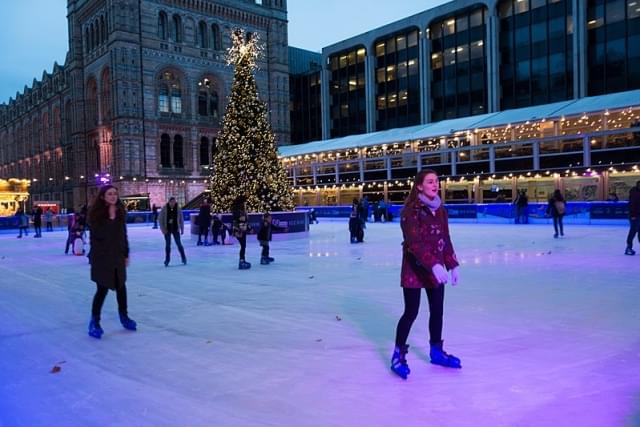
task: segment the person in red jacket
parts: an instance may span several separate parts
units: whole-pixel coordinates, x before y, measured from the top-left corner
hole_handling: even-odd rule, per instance
[[[640,232],[639,234],[640,226],[640,181],[636,181],[636,186],[631,189],[629,195],[629,209],[630,227],[627,238],[627,247],[625,251],[625,255],[635,255],[636,252],[633,249],[633,241],[636,234],[638,234],[638,238],[640,242]]]
[[[451,283],[456,286],[459,280],[458,263],[449,233],[447,213],[438,195],[439,181],[436,172],[432,170],[422,170],[416,177],[409,195],[405,201],[401,216],[401,226],[404,238],[401,274],[401,283],[404,299],[404,312],[397,325],[396,338],[396,345],[391,362],[391,369],[405,380],[410,372],[406,357],[409,347],[406,343],[411,327],[418,313],[422,288],[426,290],[429,306],[430,359],[431,363],[453,368],[461,368],[460,359],[443,351],[442,329],[444,296],[444,286],[448,280],[448,271],[451,271]]]

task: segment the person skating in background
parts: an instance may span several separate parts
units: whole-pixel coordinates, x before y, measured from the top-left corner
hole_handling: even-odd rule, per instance
[[[519,213],[519,217],[518,222],[521,224],[528,224],[528,198],[525,188],[519,192],[519,196],[517,200],[517,209]]]
[[[158,227],[158,213],[159,209],[157,205],[153,203],[152,210],[153,229],[157,229]]]
[[[45,211],[44,215],[46,226],[46,231],[49,232],[53,231],[53,213],[50,208],[47,208],[46,213]]]
[[[198,237],[197,246],[209,246],[208,240],[209,228],[211,224],[211,207],[208,199],[204,199],[200,207],[199,213],[197,218],[198,232]],[[204,236],[204,242],[202,242],[202,236]]]
[[[28,216],[27,216],[22,208],[19,208],[16,212],[15,216],[16,216],[18,224],[19,232],[19,236],[18,234],[17,238],[22,238],[23,232],[25,236],[28,236],[29,220]]]
[[[78,224],[77,215],[72,211],[67,217],[67,227],[68,233],[67,240],[65,246],[65,254],[68,254],[70,247],[73,247],[73,243],[76,237],[76,233]]]
[[[219,245],[221,242],[218,241],[218,237],[220,236],[222,230],[223,224],[221,220],[220,219],[219,215],[215,214],[212,217],[212,244],[215,245]],[[224,236],[222,239],[222,244],[224,244]]]
[[[630,225],[626,243],[627,243],[625,254],[628,255],[635,255],[636,252],[633,249],[633,240],[637,233],[639,242],[640,242],[640,181],[636,181],[636,186],[631,188],[629,195],[629,215]]]
[[[349,222],[348,226],[349,224],[350,242],[353,243],[363,243],[364,235],[364,230],[362,221],[358,214],[352,211],[350,215]]]
[[[451,273],[451,284],[457,286],[459,278],[457,258],[450,238],[447,213],[438,195],[439,183],[437,173],[432,170],[423,170],[416,176],[414,184],[404,204],[401,215],[401,227],[404,239],[401,278],[404,300],[404,312],[397,325],[395,347],[391,362],[391,370],[404,379],[411,373],[406,358],[408,350],[407,339],[412,325],[418,313],[422,288],[426,290],[429,306],[430,363],[452,368],[461,368],[460,359],[443,351],[442,331],[445,284],[448,280],[448,269]]]
[[[33,211],[33,219],[34,231],[35,233],[34,238],[40,238],[43,236],[41,235],[42,229],[41,231],[42,219],[43,211],[41,207],[37,206]]]
[[[119,198],[117,189],[109,184],[101,188],[88,213],[90,228],[90,247],[89,259],[91,266],[91,280],[96,283],[96,292],[93,299],[88,334],[93,337],[100,339],[104,332],[100,324],[101,310],[107,294],[110,289],[116,292],[120,322],[125,329],[132,330],[137,330],[137,323],[128,317],[126,279],[126,269],[129,264],[129,248],[126,224],[126,213],[123,204]]]
[[[248,222],[248,216],[246,210],[246,197],[241,195],[235,198],[232,206],[233,228],[232,227],[234,238],[235,236],[240,245],[239,260],[239,269],[243,270],[251,268],[251,264],[245,260],[246,244],[246,236],[249,229]]]
[[[546,211],[547,215],[551,215],[553,219],[554,231],[555,231],[554,238],[558,238],[559,235],[564,237],[563,222],[563,218],[565,214],[566,210],[566,204],[561,192],[559,189],[556,189],[552,196],[549,200],[548,205]]]
[[[180,236],[184,231],[184,220],[181,208],[177,204],[175,197],[171,197],[168,203],[164,206],[160,212],[158,220],[160,229],[165,239],[165,258],[164,263],[165,267],[169,266],[171,250],[171,237],[173,237],[179,252],[181,256],[182,264],[186,265],[187,261],[185,253]]]
[[[360,205],[361,211],[360,209],[360,214],[363,224],[363,228],[366,228],[366,222],[368,222],[369,216],[369,205],[368,196],[364,196],[361,201]]]
[[[352,204],[352,209],[350,215],[349,221],[350,243],[362,243],[364,238],[364,222],[362,218],[362,206],[358,199],[354,198]]]
[[[262,248],[260,264],[265,265],[275,261],[274,258],[269,256],[270,250],[269,242],[271,241],[273,228],[280,230],[285,230],[285,227],[275,226],[272,221],[272,215],[268,213],[265,213],[262,220],[260,227],[257,233],[257,238]]]

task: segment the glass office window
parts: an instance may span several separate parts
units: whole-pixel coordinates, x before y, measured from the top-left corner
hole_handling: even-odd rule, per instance
[[[374,44],[376,53],[376,130],[381,130],[420,124],[420,93],[418,59],[418,29],[408,29],[385,38],[377,40]]]
[[[640,88],[640,22],[640,2],[636,0],[587,0],[587,32],[588,46],[587,50],[588,74],[588,95],[598,95],[613,92],[631,90]]]
[[[507,109],[537,105],[569,99],[573,98],[573,79],[572,46],[573,20],[570,0],[503,0],[497,5],[500,20],[499,39],[500,63],[500,109]]]
[[[430,25],[429,29],[431,48],[431,120],[435,121],[478,114],[487,113],[486,72],[486,33],[485,29],[486,9],[480,7],[438,20]]]
[[[330,95],[331,127],[330,133],[332,137],[337,137],[366,132],[365,72],[365,62],[366,50],[361,47],[356,47],[351,50],[346,51],[330,56],[329,63],[331,74],[329,84]]]

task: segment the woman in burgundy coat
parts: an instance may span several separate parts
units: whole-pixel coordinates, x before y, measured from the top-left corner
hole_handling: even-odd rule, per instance
[[[419,310],[421,290],[426,289],[429,306],[430,359],[431,363],[454,368],[461,368],[460,359],[443,351],[442,330],[444,287],[448,280],[447,270],[451,271],[451,285],[458,285],[458,263],[449,233],[447,213],[438,195],[439,183],[437,173],[432,170],[422,170],[416,177],[411,191],[404,204],[401,215],[401,226],[403,233],[403,257],[401,273],[401,284],[403,291],[405,310],[397,325],[396,344],[391,363],[391,369],[405,380],[410,372],[406,359],[406,355],[409,347],[406,343],[410,330]]]

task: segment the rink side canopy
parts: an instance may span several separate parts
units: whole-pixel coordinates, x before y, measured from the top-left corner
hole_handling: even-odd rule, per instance
[[[556,189],[560,189],[567,201],[626,200],[630,189],[640,177],[640,90],[624,92],[486,114],[307,143],[279,148],[280,157],[296,195],[298,205],[322,206],[349,204],[353,198],[369,197],[369,201],[384,199],[386,203],[402,203],[416,174],[423,169],[434,169],[441,178],[441,198],[448,203],[484,203],[513,201],[520,190],[526,190],[530,202],[546,202]]]

